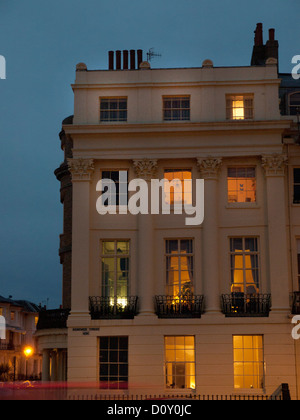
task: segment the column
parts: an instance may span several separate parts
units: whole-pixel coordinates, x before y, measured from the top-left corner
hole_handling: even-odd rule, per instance
[[[42,365],[42,381],[45,382],[49,382],[50,380],[50,354],[49,350],[43,350]]]
[[[154,238],[153,218],[149,209],[149,214],[138,214],[138,287],[139,311],[140,315],[154,315],[154,264],[154,249],[155,245]],[[150,210],[151,179],[157,179],[157,160],[143,159],[141,160],[134,160],[133,163],[137,177],[146,181],[148,186],[148,207]]]
[[[71,317],[89,317],[89,265],[90,243],[90,185],[91,179],[94,169],[93,159],[74,158],[67,161],[72,178],[73,198],[73,206],[72,211],[73,215],[72,230],[72,271],[71,294]]]
[[[269,274],[272,303],[272,311],[289,311],[289,279],[288,256],[289,249],[288,247],[287,224],[287,208],[285,186],[285,171],[287,163],[287,156],[279,154],[267,155],[262,156],[262,165],[265,171],[266,181],[267,214],[268,228],[268,240]]]
[[[219,237],[218,233],[219,229],[218,224],[218,209],[219,205],[218,188],[218,175],[222,162],[220,158],[207,157],[209,158],[198,158],[197,161],[202,180],[204,178],[204,218],[202,234],[203,276],[203,284],[206,313],[220,313],[220,301],[219,278]]]

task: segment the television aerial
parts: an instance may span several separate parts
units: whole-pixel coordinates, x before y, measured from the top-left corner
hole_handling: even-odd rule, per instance
[[[147,61],[149,62],[155,57],[161,57],[161,54],[159,54],[155,52],[154,53],[154,48],[150,48],[148,52],[147,53]]]

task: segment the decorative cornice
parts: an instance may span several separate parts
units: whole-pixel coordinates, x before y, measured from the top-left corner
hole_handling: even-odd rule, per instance
[[[72,181],[89,181],[91,180],[91,176],[94,171],[94,160],[92,159],[80,158],[68,158],[67,160],[69,169],[71,173],[72,177]]]
[[[157,177],[157,160],[155,159],[151,159],[143,158],[145,159],[137,160],[139,159],[133,160],[133,164],[137,177],[143,179],[147,181],[149,181],[152,179],[156,179]]]
[[[264,168],[266,177],[267,176],[284,176],[285,174],[285,169],[288,162],[288,159],[286,155],[278,154],[275,153],[271,155],[263,155],[262,158],[262,167]]]
[[[220,168],[222,164],[222,159],[220,158],[215,158],[208,156],[210,157],[204,158],[197,158],[197,164],[202,177],[202,178],[207,179],[217,179]]]

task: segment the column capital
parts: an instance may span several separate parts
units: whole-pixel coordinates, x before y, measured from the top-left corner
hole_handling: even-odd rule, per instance
[[[152,179],[156,179],[157,177],[157,171],[158,167],[157,163],[157,159],[149,159],[146,158],[142,159],[137,159],[133,160],[133,164],[137,177],[143,179],[147,181],[149,181]]]
[[[83,158],[77,157],[79,158],[69,158],[67,159],[69,171],[71,172],[72,177],[72,181],[90,181],[91,179],[91,175],[93,174],[94,170],[94,160],[92,159],[87,158]]]
[[[202,177],[205,179],[217,179],[219,170],[220,170],[222,163],[222,159],[220,158],[216,158],[209,156],[210,157],[202,158],[197,158],[197,165]]]
[[[267,176],[284,176],[285,174],[285,169],[287,165],[288,161],[288,159],[286,155],[274,153],[275,154],[266,155],[262,155],[261,160],[262,158],[262,167],[264,168],[266,177]]]

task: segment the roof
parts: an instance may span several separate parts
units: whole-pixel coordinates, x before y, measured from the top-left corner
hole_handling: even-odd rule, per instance
[[[0,304],[3,303],[9,304],[13,306],[20,307],[26,312],[36,313],[40,311],[40,307],[37,305],[31,302],[24,300],[13,300],[9,298],[5,298],[2,296],[0,296]]]

